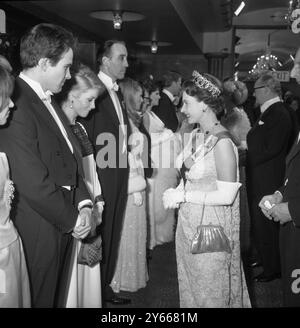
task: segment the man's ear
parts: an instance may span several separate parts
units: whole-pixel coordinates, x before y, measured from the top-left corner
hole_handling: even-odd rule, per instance
[[[45,72],[51,64],[49,58],[41,58],[38,63],[38,65],[41,69],[41,70]]]
[[[102,66],[107,67],[109,62],[109,57],[104,56],[102,57],[102,61],[101,65],[104,65]]]

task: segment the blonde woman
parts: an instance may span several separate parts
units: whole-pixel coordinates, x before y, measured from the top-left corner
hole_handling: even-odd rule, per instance
[[[128,191],[127,189],[128,197],[124,216],[124,220],[117,263],[114,276],[111,282],[111,286],[114,292],[126,291],[133,292],[145,287],[148,280],[148,275],[146,259],[146,241],[147,237],[146,208],[145,196],[146,182],[144,176],[144,169],[141,158],[144,146],[146,147],[146,137],[138,128],[142,119],[140,112],[143,100],[143,95],[142,88],[137,81],[127,78],[120,83],[120,87],[124,98],[124,102],[130,122],[132,133],[129,139],[130,152],[128,154],[129,172]]]

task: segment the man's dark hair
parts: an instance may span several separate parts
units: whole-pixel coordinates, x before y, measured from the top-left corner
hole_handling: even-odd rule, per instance
[[[181,74],[175,71],[167,71],[162,77],[162,81],[163,87],[169,87],[174,82],[176,82],[182,77]]]
[[[74,50],[75,46],[75,40],[73,34],[62,27],[57,25],[49,24],[42,23],[37,25],[32,28],[22,37],[20,47],[20,52],[21,62],[23,69],[31,68],[36,66],[41,58],[46,58],[50,59],[52,66],[56,65],[64,54],[70,49]]]
[[[104,42],[104,44],[99,47],[97,53],[97,62],[100,66],[102,63],[103,56],[104,57],[110,57],[111,53],[111,49],[114,44],[123,44],[125,47],[125,43],[124,41],[113,39],[115,40],[108,40]]]

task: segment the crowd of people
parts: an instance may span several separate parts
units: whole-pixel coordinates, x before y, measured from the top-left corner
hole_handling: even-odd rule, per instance
[[[299,289],[297,285],[300,257],[297,247],[300,242],[299,174],[297,169],[300,156],[297,98],[289,96],[283,98],[280,83],[271,75],[265,72],[254,84],[254,94],[261,113],[256,122],[251,122],[242,107],[249,94],[244,82],[229,80],[222,82],[212,75],[196,71],[186,80],[176,71],[165,72],[159,84],[153,77],[138,81],[125,77],[128,64],[126,43],[116,40],[107,40],[99,50],[97,56],[99,70],[96,74],[91,68],[75,60],[75,38],[68,30],[52,24],[38,24],[31,29],[21,38],[20,55],[22,70],[14,80],[12,68],[4,57],[0,62],[0,307],[89,307],[100,308],[109,303],[116,305],[129,304],[130,299],[119,296],[120,291],[134,292],[146,286],[149,278],[148,266],[154,247],[175,240],[180,306],[192,308],[217,307],[251,307],[241,256],[241,226],[246,219],[251,223],[254,239],[248,241],[255,257],[250,266],[262,266],[263,272],[254,278],[259,282],[267,282],[282,277],[284,306],[300,306]],[[300,83],[300,53],[299,49],[291,75]]]

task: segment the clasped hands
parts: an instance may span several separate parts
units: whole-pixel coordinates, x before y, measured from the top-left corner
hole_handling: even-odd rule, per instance
[[[163,204],[166,209],[174,209],[179,207],[180,203],[184,202],[185,200],[185,191],[182,189],[178,189],[170,188],[166,190],[163,195]]]
[[[95,227],[99,225],[102,223],[103,203],[104,202],[98,202],[94,205],[93,209],[85,207],[80,210],[79,213],[76,223],[75,227],[73,230],[72,236],[77,239],[83,239],[85,238],[92,232],[97,228]]]
[[[290,213],[289,214],[288,203],[286,202],[282,203],[282,195],[278,192],[276,192],[272,195],[268,195],[263,197],[259,203],[259,206],[264,214],[269,220],[273,220],[276,222],[280,222],[280,224],[284,224],[292,220]]]
[[[139,206],[137,207],[142,206],[143,202],[143,197],[141,192],[134,192],[133,195],[134,201],[134,205]]]

